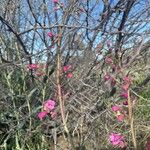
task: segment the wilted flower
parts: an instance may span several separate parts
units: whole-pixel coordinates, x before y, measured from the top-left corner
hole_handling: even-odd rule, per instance
[[[112,134],[109,136],[110,143],[115,146],[123,148],[124,147],[125,147],[124,137],[122,135],[114,133],[110,133]]]
[[[56,102],[50,99],[46,101],[45,101],[43,105],[44,109],[44,110],[48,112],[54,109],[56,104]]]
[[[39,113],[38,112],[38,117],[41,121],[48,113],[47,111],[43,111]]]

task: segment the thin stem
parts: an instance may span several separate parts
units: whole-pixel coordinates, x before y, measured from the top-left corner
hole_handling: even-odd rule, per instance
[[[130,92],[128,89],[128,106],[129,118],[129,122],[131,130],[132,140],[134,148],[135,149],[137,149],[137,145],[136,140],[134,128],[134,120],[133,116],[132,105],[130,96]]]
[[[64,102],[61,89],[61,79],[60,81],[61,77],[61,54],[60,50],[61,44],[61,37],[62,36],[58,37],[57,44],[58,47],[57,52],[57,67],[56,76],[57,88],[58,96],[60,107],[60,109],[62,121],[64,128],[64,129],[67,134],[70,146],[74,149],[74,145],[73,140],[72,140],[67,126],[65,114],[65,109]],[[61,35],[61,28],[59,31],[60,34],[58,35]]]
[[[62,92],[61,91],[60,76],[61,63],[60,60],[60,54],[58,54],[57,57],[57,82],[58,96],[60,107],[61,114],[62,120],[64,127],[65,132],[68,134],[69,132],[66,124],[65,117],[65,111],[63,99],[61,94]]]

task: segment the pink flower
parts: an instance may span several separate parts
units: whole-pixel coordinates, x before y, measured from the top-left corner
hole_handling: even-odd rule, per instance
[[[39,64],[28,64],[27,67],[29,69],[35,69],[39,68],[38,65]]]
[[[121,121],[119,122],[123,121],[125,116],[123,115],[125,114],[121,114],[116,116],[118,121]]]
[[[122,108],[119,106],[116,105],[112,106],[112,111],[117,112],[115,111],[120,111]]]
[[[41,111],[43,112],[38,113],[38,118],[41,120],[49,113],[45,111]]]
[[[67,66],[63,66],[63,71],[65,72],[69,71],[72,67],[71,65],[65,65]]]
[[[52,32],[48,32],[47,35],[48,36],[51,38],[54,36]]]
[[[104,77],[104,81],[107,81],[112,77],[108,74],[106,74]]]
[[[58,0],[53,0],[54,3],[58,3],[60,1]]]
[[[110,143],[115,146],[121,147],[121,148],[125,147],[124,138],[122,135],[114,133],[110,133],[112,134],[109,136]]]
[[[73,77],[73,73],[68,73],[67,76],[67,78],[72,78]]]
[[[54,109],[56,104],[56,102],[52,100],[48,99],[50,100],[45,101],[43,105],[44,106],[44,110],[48,112]]]
[[[128,98],[128,94],[126,91],[124,93],[123,91],[120,95],[121,98],[123,98],[127,99]]]

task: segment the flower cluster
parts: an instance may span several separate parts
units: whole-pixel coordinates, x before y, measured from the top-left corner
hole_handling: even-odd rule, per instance
[[[46,100],[43,104],[43,111],[42,111],[38,114],[38,118],[41,120],[43,120],[43,118],[45,118],[49,113],[52,119],[53,117],[53,120],[56,116],[56,112],[54,111],[56,104],[57,103],[53,100],[49,99],[50,100]]]
[[[33,63],[34,64],[29,64],[26,66],[28,70],[32,70],[34,75],[40,77],[45,75],[44,70],[42,69],[46,68],[46,65]]]
[[[70,71],[72,67],[71,65],[65,65],[67,66],[63,66],[63,70],[66,74],[67,79],[68,78],[72,78],[73,77],[73,73]]]
[[[124,138],[125,137],[121,135],[116,133],[111,133],[109,137],[109,140],[112,145],[120,148],[124,148],[126,145]]]

